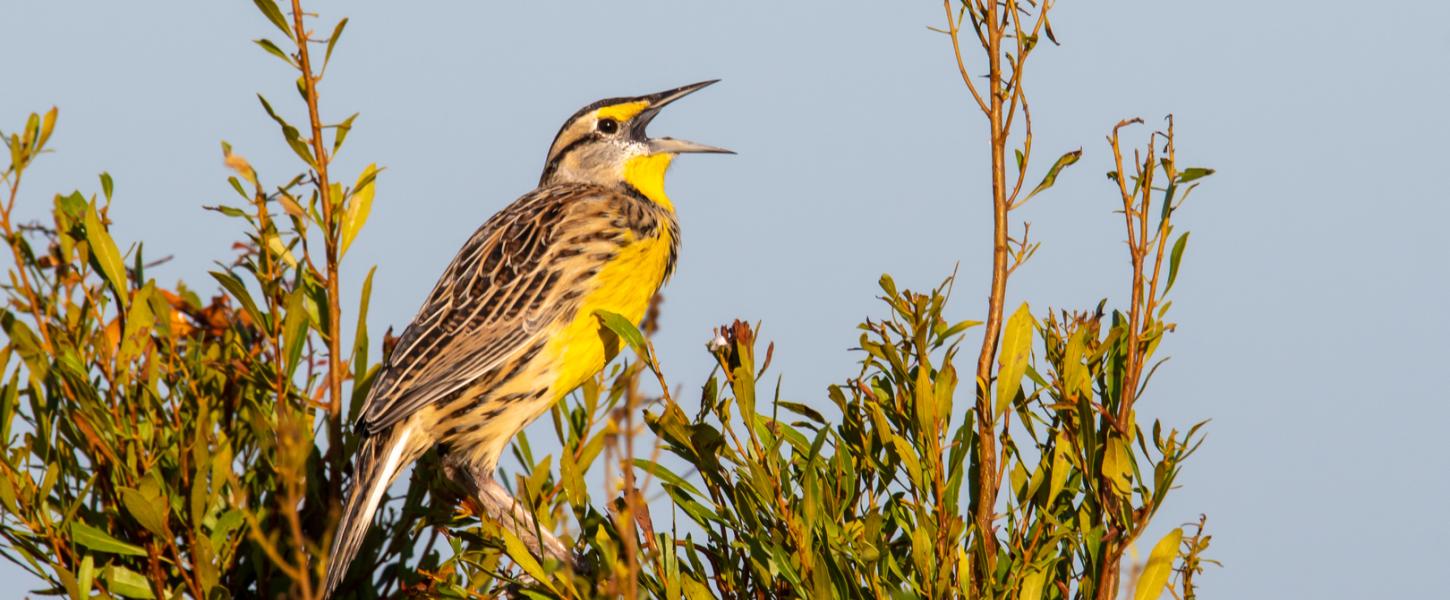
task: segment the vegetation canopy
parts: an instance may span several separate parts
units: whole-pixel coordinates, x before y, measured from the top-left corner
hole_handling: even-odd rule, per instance
[[[540,537],[487,518],[430,453],[380,509],[339,597],[949,598],[1192,598],[1210,540],[1201,519],[1153,540],[1142,538],[1202,438],[1203,424],[1167,424],[1138,418],[1169,332],[1170,293],[1181,274],[1189,236],[1176,226],[1180,210],[1210,169],[1179,164],[1172,117],[1135,145],[1120,138],[1143,121],[1123,120],[1108,135],[1107,208],[1122,214],[1130,274],[1127,305],[1044,309],[1004,306],[1009,279],[1040,247],[1013,212],[1046,191],[1084,152],[1068,151],[1044,168],[1036,162],[1024,68],[1037,49],[1055,44],[1048,0],[945,0],[941,34],[959,69],[966,109],[980,112],[991,157],[992,277],[982,319],[959,320],[954,275],[934,289],[910,291],[881,276],[880,312],[859,324],[858,367],[811,404],[782,401],[771,373],[774,346],[744,320],[722,325],[707,349],[717,365],[697,397],[672,390],[651,342],[658,302],[641,324],[600,311],[602,329],[632,349],[548,413],[558,451],[545,454],[520,434],[499,480],[578,556],[575,566],[545,557],[524,540]],[[127,214],[107,173],[91,191],[54,195],[49,221],[23,224],[12,219],[28,167],[45,153],[59,116],[53,108],[2,134],[8,149],[0,227],[12,261],[3,285],[0,403],[0,554],[35,576],[36,594],[88,598],[319,598],[319,582],[360,438],[350,425],[391,342],[367,331],[371,270],[355,299],[340,296],[340,267],[368,219],[380,168],[345,174],[332,167],[358,115],[337,119],[321,110],[321,83],[347,26],[270,0],[254,0],[270,36],[255,44],[297,71],[297,97],[285,103],[258,96],[297,161],[297,174],[262,175],[226,143],[221,146],[234,199],[207,208],[233,220],[242,237],[208,282],[160,284],[141,243],[113,239],[109,225]],[[1152,548],[1141,563],[1124,557],[1138,541]]]

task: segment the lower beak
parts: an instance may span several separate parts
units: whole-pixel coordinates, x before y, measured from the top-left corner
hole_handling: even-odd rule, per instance
[[[649,139],[647,143],[652,153],[703,153],[736,154],[733,150],[698,143],[690,141],[665,137],[661,138]]]

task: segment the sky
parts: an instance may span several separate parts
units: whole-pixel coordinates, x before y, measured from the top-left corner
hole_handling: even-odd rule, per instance
[[[1019,213],[1043,247],[1012,279],[1007,305],[1029,300],[1037,310],[1126,303],[1126,258],[1105,136],[1120,118],[1176,115],[1180,164],[1217,168],[1176,218],[1193,235],[1172,299],[1177,330],[1159,350],[1171,356],[1139,405],[1139,414],[1182,426],[1209,418],[1208,438],[1154,522],[1159,532],[1207,513],[1217,567],[1200,578],[1204,598],[1432,597],[1444,592],[1438,573],[1450,560],[1450,464],[1440,433],[1450,419],[1450,395],[1444,387],[1450,291],[1442,226],[1450,217],[1444,180],[1450,122],[1450,4],[1423,0],[1384,6],[1338,1],[1131,2],[1060,2],[1051,20],[1062,47],[1042,47],[1028,68],[1038,173],[1062,152],[1082,147],[1083,160]],[[821,405],[825,386],[855,373],[855,323],[883,313],[875,281],[889,271],[903,287],[930,288],[961,264],[950,316],[981,318],[989,274],[990,210],[985,126],[957,75],[935,2],[656,2],[308,3],[327,18],[352,17],[322,88],[324,118],[361,113],[334,170],[349,179],[371,161],[384,167],[370,221],[351,249],[343,289],[354,297],[368,266],[378,265],[370,321],[373,331],[405,325],[457,248],[487,217],[535,185],[549,143],[563,119],[594,99],[646,93],[714,77],[724,81],[668,108],[650,131],[733,148],[738,156],[686,156],[676,161],[668,183],[682,223],[683,251],[669,287],[657,346],[671,380],[695,390],[708,372],[708,329],[737,317],[762,322],[787,399]],[[218,142],[225,139],[274,181],[293,171],[295,160],[254,98],[260,91],[296,120],[302,115],[286,67],[248,41],[277,33],[248,2],[55,3],[7,1],[0,8],[0,129],[16,131],[29,113],[60,106],[54,149],[27,173],[20,214],[41,218],[55,192],[97,191],[96,173],[109,170],[116,182],[114,235],[123,243],[144,239],[148,256],[175,255],[154,277],[199,282],[239,234],[235,223],[199,207],[229,199]],[[3,564],[0,596],[20,596],[35,583]]]

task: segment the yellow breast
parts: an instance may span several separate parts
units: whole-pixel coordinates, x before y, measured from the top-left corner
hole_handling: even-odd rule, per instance
[[[616,313],[635,323],[642,319],[652,298],[662,283],[668,269],[673,241],[668,227],[659,227],[657,236],[634,241],[624,246],[595,276],[593,290],[583,297],[576,318],[548,343],[544,355],[555,357],[556,373],[551,395],[554,400],[559,399],[599,371],[620,349],[621,345],[594,315],[597,309]]]

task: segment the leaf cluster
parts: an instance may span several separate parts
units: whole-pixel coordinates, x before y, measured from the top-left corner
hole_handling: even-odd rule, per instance
[[[982,322],[949,318],[955,276],[924,292],[901,289],[889,275],[880,279],[882,315],[859,324],[858,368],[813,400],[784,399],[759,327],[738,320],[717,328],[706,349],[715,364],[695,403],[678,400],[652,344],[659,306],[639,326],[614,313],[596,313],[606,342],[631,351],[550,411],[553,453],[519,435],[500,479],[535,521],[533,533],[489,518],[447,472],[436,451],[422,457],[401,494],[384,499],[341,597],[553,597],[1108,598],[1125,588],[1136,598],[1193,597],[1209,543],[1203,520],[1157,539],[1144,564],[1123,573],[1124,557],[1166,502],[1186,461],[1203,441],[1203,423],[1179,427],[1138,418],[1171,323],[1167,295],[1181,275],[1189,237],[1173,225],[1178,209],[1211,169],[1178,167],[1172,121],[1125,162],[1116,127],[1109,141],[1128,245],[1131,283],[1123,305],[1036,312],[1028,305],[987,318],[986,362],[958,373],[963,340]],[[3,136],[10,154],[0,231],[12,259],[0,306],[0,507],[0,555],[33,574],[46,595],[146,598],[314,597],[359,438],[350,428],[391,341],[370,337],[366,324],[373,274],[370,270],[357,299],[341,298],[338,269],[368,219],[380,170],[371,164],[346,186],[331,167],[358,115],[330,123],[319,116],[319,86],[347,20],[333,24],[319,68],[314,70],[299,2],[286,11],[271,0],[254,0],[261,14],[286,40],[256,44],[294,69],[305,120],[290,121],[284,106],[259,98],[300,171],[268,180],[227,144],[221,145],[235,199],[208,208],[238,226],[240,238],[205,286],[159,282],[141,244],[120,244],[110,235],[114,181],[102,173],[98,193],[56,194],[46,223],[20,224],[11,220],[23,173],[46,149],[58,114],[31,115],[21,130]],[[1083,151],[1068,152],[1019,200],[1030,151],[1030,119],[1019,72],[1040,31],[1052,37],[1045,4],[1034,20],[1017,20],[1018,4],[968,2],[948,13],[953,43],[964,22],[985,41],[1008,32],[1008,78],[998,71],[981,106],[1008,101],[1007,130],[1018,107],[1027,125],[1014,189],[999,189],[1002,215],[1050,187]],[[997,266],[1005,278],[1038,247],[1003,233]],[[559,536],[575,554],[570,562],[540,554],[527,541],[546,532]]]

